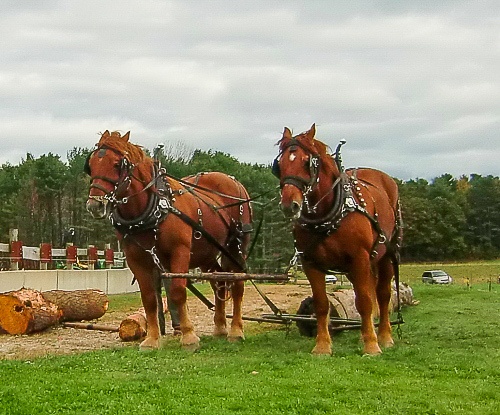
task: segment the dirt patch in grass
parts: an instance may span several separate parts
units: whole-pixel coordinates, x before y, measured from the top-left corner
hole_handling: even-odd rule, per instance
[[[125,347],[138,347],[138,342],[125,343],[120,340],[117,332],[77,329],[57,326],[40,333],[16,336],[6,335],[0,335],[0,359],[22,359],[27,360],[47,355],[68,354],[78,353],[95,350],[110,349]],[[306,285],[284,284],[282,285],[260,285],[259,288],[271,299],[273,303],[283,311],[295,314],[301,301],[310,294],[310,287]],[[188,300],[189,313],[198,335],[211,335],[213,328],[213,313],[197,298],[190,296]],[[259,317],[264,313],[273,313],[253,286],[247,284],[244,297],[243,308],[244,316],[253,317]],[[103,317],[94,323],[104,324],[117,327],[130,311],[116,311],[107,313]],[[277,325],[252,322],[245,322],[246,334],[250,334],[263,330],[272,330]],[[172,337],[172,329],[169,321],[166,322],[167,336]],[[229,300],[226,310],[228,314],[232,313],[232,304]]]

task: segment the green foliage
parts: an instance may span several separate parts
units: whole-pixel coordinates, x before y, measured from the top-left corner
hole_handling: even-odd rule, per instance
[[[465,260],[471,258],[497,258],[500,251],[500,181],[498,177],[490,177],[484,178],[478,175],[472,176],[470,180],[465,177],[456,180],[448,173],[429,183],[422,179],[416,181],[400,182],[400,189],[404,224],[403,257],[407,260],[427,261],[444,260]]]
[[[360,354],[359,333],[351,331],[342,333],[334,338],[334,355],[330,357],[317,357],[309,355],[315,339],[300,337],[295,326],[288,331],[274,326],[267,332],[248,336],[245,342],[236,344],[209,337],[202,337],[202,347],[196,354],[180,350],[177,340],[167,340],[162,350],[151,352],[139,352],[136,345],[112,351],[102,351],[70,356],[41,358],[30,361],[1,361],[0,414],[117,414],[122,413],[145,414],[157,413],[222,414],[415,414],[492,415],[500,412],[500,369],[496,363],[500,358],[496,318],[500,303],[500,292],[497,287],[490,293],[484,285],[469,289],[464,285],[435,286],[416,284],[413,292],[421,304],[404,309],[405,323],[402,327],[402,339],[396,339],[396,346],[377,357],[364,357]]]
[[[470,259],[490,259],[498,257],[500,252],[500,181],[499,177],[474,175],[457,179],[447,173],[429,182],[423,179],[399,181],[404,223],[403,259],[407,261],[462,261]],[[82,171],[89,149],[74,148],[68,152],[68,163],[63,163],[57,155],[49,154],[35,158],[30,154],[17,166],[6,164],[0,167],[0,240],[7,241],[9,228],[19,228],[20,238],[26,245],[37,245],[43,242],[50,242],[55,246],[64,246],[64,242],[73,242],[79,246],[94,244],[103,247],[106,242],[118,248],[114,231],[107,221],[95,221],[85,210],[89,181]],[[262,227],[249,260],[250,269],[254,272],[281,272],[288,264],[294,252],[290,225],[280,212],[278,180],[271,174],[269,165],[242,163],[231,155],[216,151],[189,150],[180,143],[173,143],[160,157],[162,166],[173,176],[180,178],[203,171],[222,171],[235,177],[247,188],[251,197],[255,220],[254,228]],[[68,240],[68,231],[72,227],[76,234]]]

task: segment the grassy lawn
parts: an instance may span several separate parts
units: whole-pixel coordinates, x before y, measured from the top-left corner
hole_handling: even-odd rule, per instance
[[[202,338],[202,347],[196,354],[180,350],[177,341],[167,340],[160,351],[140,352],[134,347],[69,356],[40,358],[32,361],[0,361],[0,414],[152,414],[156,413],[203,414],[500,414],[500,358],[499,335],[500,285],[495,283],[490,292],[487,280],[478,280],[482,272],[472,271],[469,275],[458,266],[403,266],[403,280],[410,282],[419,305],[405,308],[401,339],[396,339],[396,346],[377,357],[365,357],[360,354],[359,333],[352,331],[341,333],[334,338],[334,355],[330,357],[316,357],[309,354],[315,340],[299,336],[297,328],[293,327],[288,331],[281,327],[265,332],[248,335],[246,342],[234,344],[208,337]],[[475,278],[469,286],[459,283],[448,286],[423,285],[419,280],[423,268],[442,268],[457,280],[466,275]],[[126,296],[120,297],[121,307],[128,307]]]

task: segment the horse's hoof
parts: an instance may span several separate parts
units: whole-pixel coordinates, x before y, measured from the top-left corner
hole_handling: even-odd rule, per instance
[[[139,350],[144,351],[155,350],[159,349],[160,345],[160,343],[159,339],[146,338],[139,346]]]
[[[182,350],[192,353],[197,352],[200,348],[200,343],[195,343],[197,344],[182,345]]]
[[[228,336],[228,332],[226,328],[215,328],[213,334],[214,337],[222,338],[226,338]]]
[[[198,336],[192,332],[189,333],[185,334],[184,334],[181,339],[181,344],[183,347],[187,347],[193,345],[199,345],[200,340]]]
[[[364,347],[363,354],[365,356],[376,356],[382,354],[382,351],[376,342],[374,345],[366,346]]]
[[[236,343],[237,342],[241,342],[245,340],[245,336],[242,334],[240,335],[231,335],[227,337],[227,340],[230,342]]]
[[[331,356],[332,354],[331,346],[322,346],[316,345],[313,349],[311,353],[314,355],[318,355],[319,356],[324,355]]]
[[[379,338],[379,343],[381,347],[385,348],[389,348],[394,346],[394,340],[390,337],[386,339],[383,339]]]

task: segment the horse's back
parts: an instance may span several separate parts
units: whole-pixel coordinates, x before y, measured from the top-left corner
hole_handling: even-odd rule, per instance
[[[183,181],[191,183],[195,186],[196,192],[203,197],[203,195],[219,205],[220,207],[224,207],[222,211],[237,219],[243,223],[248,224],[252,222],[252,212],[249,200],[250,198],[247,190],[240,182],[233,177],[221,172],[204,172],[183,178]]]
[[[242,184],[233,177],[221,172],[204,172],[182,178],[183,180],[201,187],[227,195],[234,197],[244,196],[248,197],[248,193]]]
[[[370,168],[360,168],[356,169],[350,170],[347,172],[355,176],[369,187],[373,188],[380,194],[386,196],[392,208],[396,208],[397,204],[398,204],[399,194],[398,186],[395,180],[387,174],[379,170]]]

